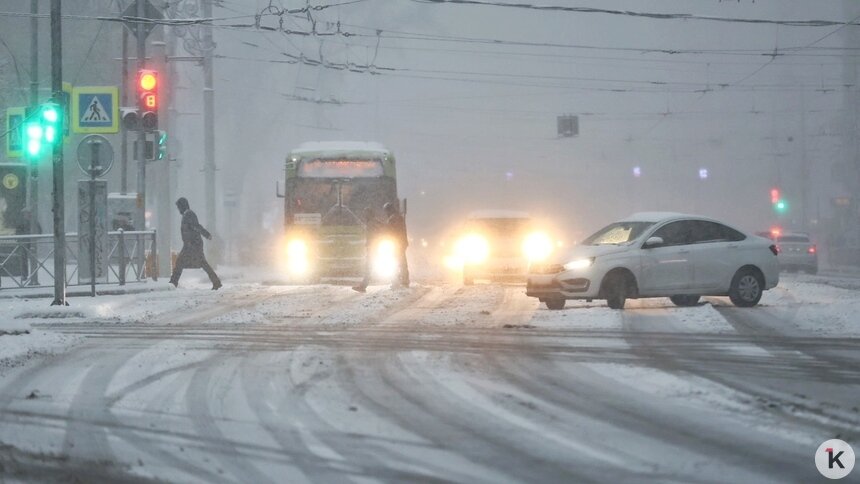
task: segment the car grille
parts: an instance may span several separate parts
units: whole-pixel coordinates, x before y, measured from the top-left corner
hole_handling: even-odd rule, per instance
[[[562,264],[533,264],[530,269],[530,273],[537,274],[557,274],[563,272],[564,268]]]

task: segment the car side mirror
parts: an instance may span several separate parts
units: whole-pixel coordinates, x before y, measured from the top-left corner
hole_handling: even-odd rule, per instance
[[[660,237],[655,236],[647,239],[642,247],[645,249],[653,248],[661,246],[664,244],[664,240]]]

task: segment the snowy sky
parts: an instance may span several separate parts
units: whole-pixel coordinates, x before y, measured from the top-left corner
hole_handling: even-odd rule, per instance
[[[306,140],[379,140],[398,155],[400,195],[410,200],[410,223],[417,238],[454,225],[466,211],[483,208],[521,209],[550,217],[572,234],[581,235],[613,219],[640,210],[678,210],[717,216],[753,231],[773,222],[768,191],[778,183],[798,208],[802,179],[809,180],[808,218],[816,218],[845,187],[831,181],[831,165],[842,158],[846,94],[841,46],[857,27],[800,27],[527,10],[492,6],[442,5],[410,0],[367,0],[314,12],[318,32],[340,31],[356,35],[306,36],[222,25],[254,23],[253,15],[269,5],[269,0],[225,0],[217,2],[215,81],[219,206],[225,190],[241,194],[241,229],[254,232],[265,212],[276,221],[281,215],[281,201],[273,196],[286,152]],[[860,14],[860,8],[843,0],[648,0],[539,0],[538,4],[726,17],[790,20],[848,20]],[[180,62],[175,105],[180,116],[170,140],[181,142],[179,189],[207,219],[203,209],[201,72],[197,63]],[[112,81],[85,68],[92,62],[113,65],[119,81],[119,27],[80,20],[66,22],[66,72],[80,84],[106,84]],[[286,55],[365,65],[375,59],[379,75],[284,63]],[[26,21],[2,17],[4,38],[26,66]],[[556,136],[556,116],[567,113],[580,115],[580,137],[560,140]],[[284,29],[309,32],[312,24],[300,15],[284,16]],[[116,13],[118,0],[91,0],[85,4],[108,15]],[[344,105],[318,105],[289,98],[339,99]],[[273,7],[301,8],[303,0],[272,0]],[[812,173],[807,179],[801,175],[804,143]],[[182,0],[189,17],[198,16],[192,0]],[[65,2],[66,13],[74,14],[81,4]],[[277,17],[267,16],[262,25],[277,25]],[[674,54],[647,52],[653,49],[687,52]],[[706,182],[698,179],[701,168],[709,170]],[[790,55],[769,57],[774,50]],[[7,10],[25,10],[23,3]]]

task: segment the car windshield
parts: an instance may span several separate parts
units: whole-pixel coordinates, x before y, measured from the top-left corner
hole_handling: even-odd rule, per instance
[[[617,222],[606,227],[597,232],[583,241],[581,245],[618,245],[628,243],[640,237],[647,229],[655,224],[654,222]]]
[[[468,224],[469,228],[475,230],[494,236],[515,235],[520,233],[526,229],[530,223],[530,219],[524,218],[487,218],[483,219],[471,219]]]

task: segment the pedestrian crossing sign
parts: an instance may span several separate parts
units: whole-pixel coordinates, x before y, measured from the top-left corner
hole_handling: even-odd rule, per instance
[[[76,133],[117,133],[119,129],[119,108],[118,104],[119,90],[117,86],[82,86],[72,88],[72,107],[71,112],[72,130]]]

